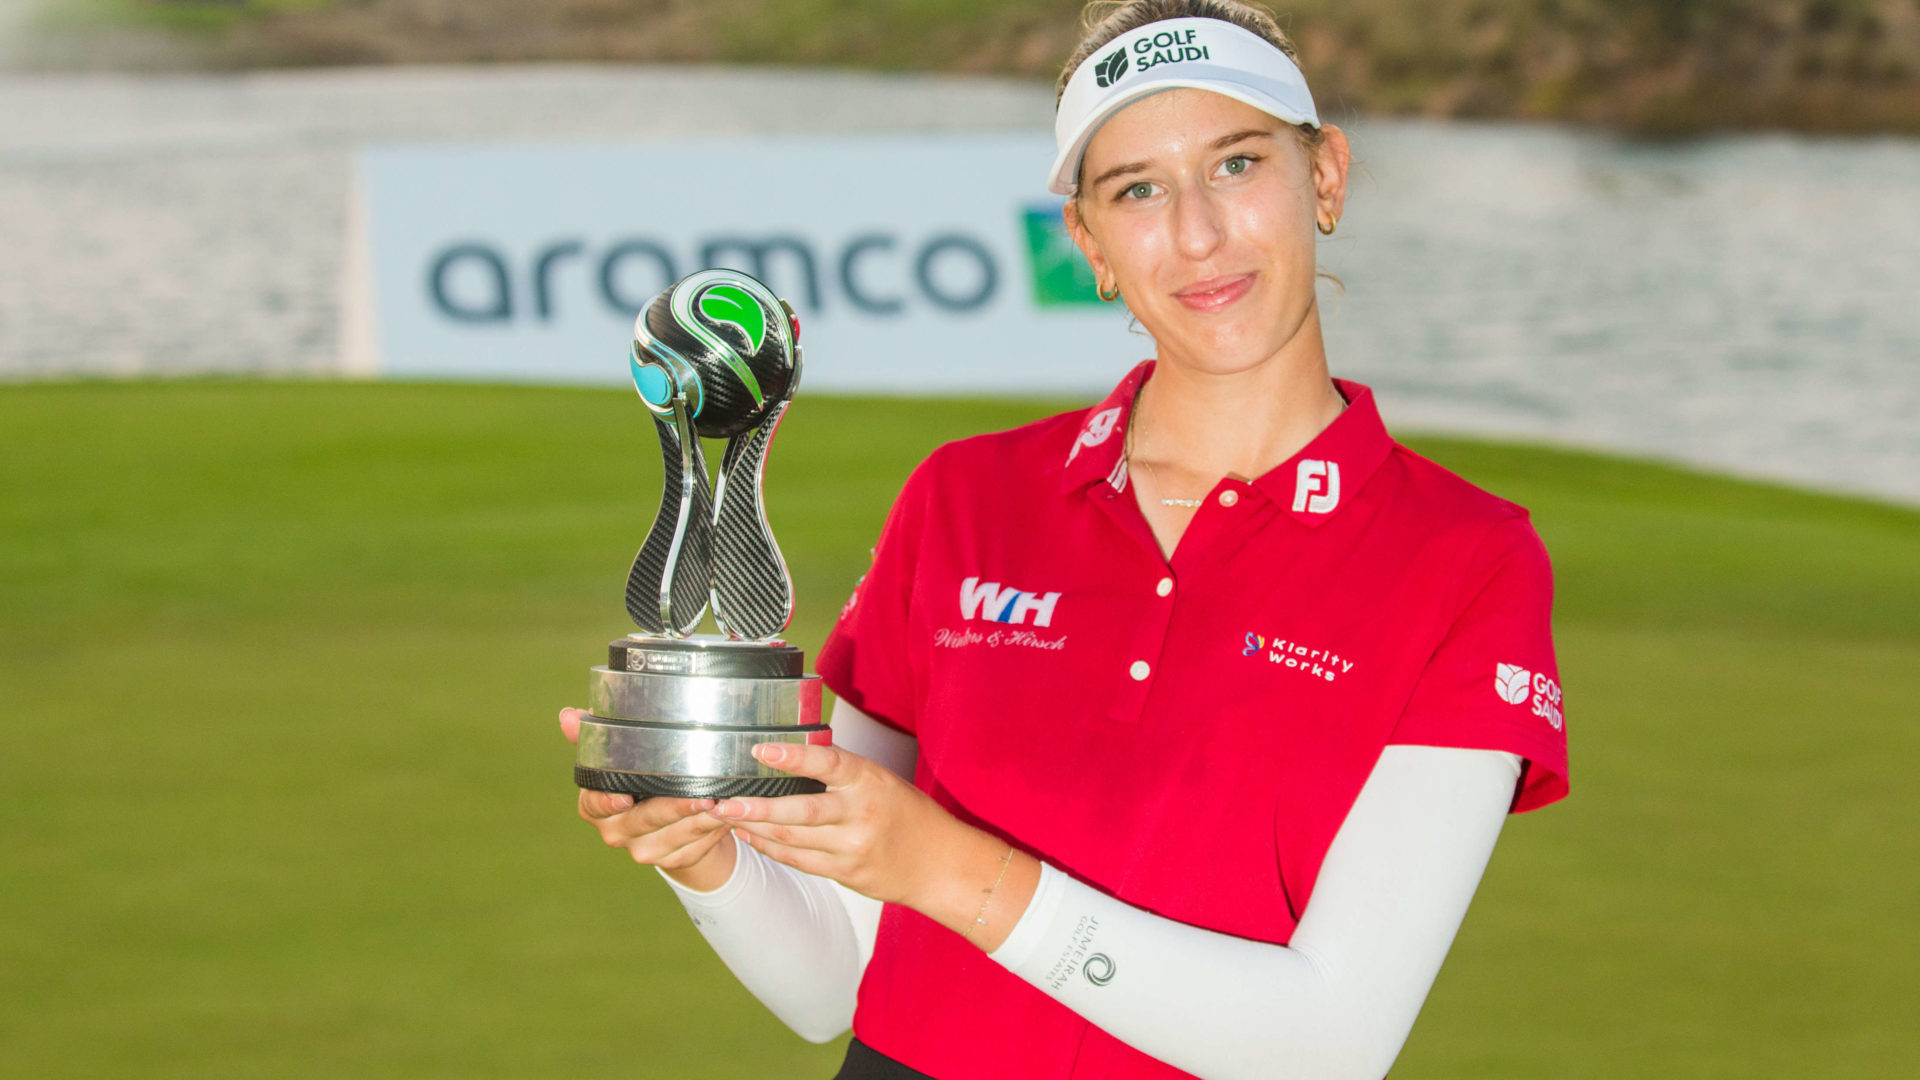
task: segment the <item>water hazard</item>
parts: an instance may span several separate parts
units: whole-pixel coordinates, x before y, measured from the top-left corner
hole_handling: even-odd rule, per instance
[[[1746,135],[1652,144],[1551,126],[1371,121],[1351,126],[1360,164],[1340,231],[1321,245],[1323,264],[1349,283],[1344,297],[1325,290],[1329,352],[1337,373],[1374,384],[1395,427],[1549,439],[1920,504],[1920,139]],[[1050,122],[1051,94],[1031,84],[946,78],[668,69],[525,68],[373,71],[177,78],[0,77],[0,378],[95,374],[336,371],[350,168],[355,147],[370,139],[633,138],[698,131],[894,131],[944,128],[1041,129]]]

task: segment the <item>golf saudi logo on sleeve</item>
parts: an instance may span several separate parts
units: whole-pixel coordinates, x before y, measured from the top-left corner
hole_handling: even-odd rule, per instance
[[[1530,696],[1532,673],[1526,668],[1516,665],[1500,663],[1496,666],[1495,690],[1502,701],[1515,705],[1523,705],[1527,703]]]

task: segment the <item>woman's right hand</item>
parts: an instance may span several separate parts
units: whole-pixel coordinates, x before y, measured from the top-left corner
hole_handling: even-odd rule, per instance
[[[698,891],[710,891],[724,884],[732,874],[737,853],[729,829],[731,822],[709,813],[716,800],[656,797],[635,802],[632,796],[581,789],[577,804],[580,816],[594,826],[607,846],[625,848],[636,862],[659,867],[679,884]],[[588,714],[583,710],[568,708],[559,713],[560,728],[569,742],[577,742],[580,721]]]

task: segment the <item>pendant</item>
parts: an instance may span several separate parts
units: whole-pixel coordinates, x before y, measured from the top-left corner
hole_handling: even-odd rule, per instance
[[[1160,501],[1163,506],[1189,508],[1198,508],[1202,503],[1203,499],[1161,498]]]

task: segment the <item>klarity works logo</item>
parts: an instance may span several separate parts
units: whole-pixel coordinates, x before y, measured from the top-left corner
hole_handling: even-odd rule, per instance
[[[1496,692],[1501,700],[1511,705],[1522,706],[1532,703],[1532,714],[1545,720],[1556,730],[1563,730],[1562,692],[1557,682],[1542,673],[1534,672],[1518,665],[1499,663],[1496,667]]]
[[[1255,657],[1263,654],[1270,663],[1298,671],[1311,677],[1331,683],[1354,668],[1355,662],[1330,650],[1316,648],[1282,637],[1271,638],[1249,631],[1245,636],[1242,656]]]
[[[1097,87],[1104,88],[1111,86],[1127,73],[1129,64],[1126,48],[1122,46],[1109,53],[1096,64],[1095,73]]]

